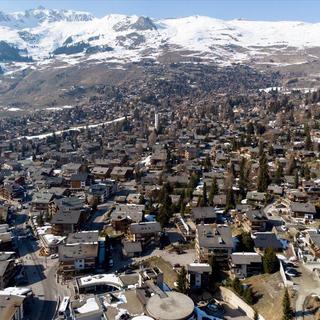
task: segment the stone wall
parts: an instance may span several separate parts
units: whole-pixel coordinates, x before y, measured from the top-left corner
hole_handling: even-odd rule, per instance
[[[220,287],[220,292],[222,300],[226,302],[231,305],[231,306],[244,312],[250,319],[254,319],[255,310],[231,290],[225,287]],[[260,314],[259,316],[259,320],[265,320]]]

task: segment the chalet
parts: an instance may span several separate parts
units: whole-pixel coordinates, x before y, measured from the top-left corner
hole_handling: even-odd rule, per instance
[[[142,246],[141,242],[136,242],[125,240],[122,243],[122,254],[127,257],[133,257],[140,256],[143,250],[142,251]]]
[[[175,176],[169,176],[167,177],[167,181],[172,185],[176,187],[180,187],[187,186],[189,183],[189,177],[185,175],[177,175]]]
[[[23,198],[25,193],[25,189],[20,185],[16,183],[10,183],[12,184],[7,184],[3,186],[0,187],[0,198],[5,199],[3,200],[11,201]]]
[[[320,258],[320,232],[317,228],[316,230],[307,230],[306,235],[306,241],[308,245],[310,251],[312,255],[316,258]]]
[[[84,190],[86,186],[90,186],[91,182],[91,178],[89,174],[85,172],[86,173],[81,173],[75,174],[70,177],[70,188],[73,190]]]
[[[297,190],[290,190],[287,194],[288,199],[293,202],[299,202],[303,203],[308,201],[309,197],[307,193]]]
[[[31,204],[30,211],[32,215],[43,213],[48,213],[49,211],[49,204],[53,199],[54,195],[52,193],[38,192],[33,195],[33,196]]]
[[[124,181],[131,180],[133,177],[133,173],[134,169],[130,167],[121,167],[117,166],[113,168],[111,174],[111,178],[117,181]]]
[[[272,196],[277,197],[277,198],[282,196],[283,194],[283,187],[276,185],[269,185],[267,190],[268,194],[270,194]]]
[[[160,237],[161,228],[160,223],[156,221],[151,221],[153,222],[146,222],[134,223],[130,224],[128,232],[128,238],[134,242],[140,242],[143,249],[147,246],[152,243],[156,243],[155,244],[159,243]]]
[[[165,167],[167,159],[167,151],[163,149],[161,150],[157,150],[151,155],[150,162],[150,167],[153,169],[162,169]]]
[[[55,235],[67,235],[76,231],[79,229],[81,222],[84,222],[83,216],[80,210],[77,210],[73,211],[60,211],[54,215],[52,216],[51,223],[53,225],[52,229],[52,233]]]
[[[257,275],[261,274],[262,270],[262,258],[260,254],[253,252],[236,252],[231,254],[230,264],[230,268],[234,276],[241,279],[244,278],[251,277],[249,276]]]
[[[213,205],[218,208],[225,208],[226,206],[226,195],[222,194],[220,195],[215,195],[213,198]]]
[[[192,208],[191,217],[193,221],[197,224],[201,223],[202,222],[206,224],[215,223],[217,219],[217,215],[215,211],[214,207],[194,207],[196,208]]]
[[[115,231],[123,232],[126,233],[129,225],[134,222],[135,223],[139,223],[143,221],[143,215],[144,215],[143,211],[145,207],[144,205],[124,204],[118,204],[114,210],[112,212],[110,216],[112,226]]]
[[[254,245],[255,249],[258,253],[260,252],[264,252],[267,248],[271,248],[278,252],[282,251],[284,249],[282,243],[273,232],[256,232],[255,234],[254,241]]]
[[[105,180],[105,179],[109,178],[112,170],[108,167],[102,167],[96,166],[92,168],[91,173],[95,179]]]
[[[69,163],[62,166],[62,172],[63,176],[67,177],[71,177],[73,175],[88,172],[88,169],[86,165],[79,163]]]
[[[266,231],[268,219],[263,210],[249,210],[244,214],[245,218],[244,217],[243,225],[246,231],[251,232],[253,233],[258,231],[262,232]]]
[[[55,199],[49,203],[49,214],[50,216],[55,214],[59,212],[60,211],[76,211],[78,210],[85,213],[86,209],[84,201],[84,200],[74,196],[72,197],[66,197],[58,199]]]
[[[307,202],[308,203],[292,202],[290,205],[290,214],[293,218],[300,219],[309,220],[313,220],[316,213],[316,209],[314,204]]]
[[[246,198],[248,203],[248,204],[255,205],[264,205],[266,198],[266,193],[254,191],[252,192],[247,192]]]

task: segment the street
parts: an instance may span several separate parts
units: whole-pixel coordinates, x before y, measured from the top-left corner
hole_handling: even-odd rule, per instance
[[[34,295],[31,304],[27,310],[27,319],[38,320],[49,320],[53,319],[58,302],[63,296],[68,295],[68,289],[59,285],[56,280],[56,275],[58,260],[40,256],[39,253],[39,248],[37,240],[27,237],[26,220],[26,213],[22,211],[16,215],[14,234],[20,258],[23,264],[23,269],[27,282],[24,286],[32,288]]]

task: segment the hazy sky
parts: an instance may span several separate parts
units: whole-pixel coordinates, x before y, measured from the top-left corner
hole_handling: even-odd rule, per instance
[[[192,15],[205,15],[217,18],[226,19],[243,18],[253,20],[298,20],[314,22],[320,22],[320,0],[298,0],[294,1],[290,0],[218,0],[99,0],[38,0],[0,0],[0,11],[10,12],[28,9],[37,7],[41,5],[48,8],[65,9],[70,9],[88,11],[99,17],[112,13],[132,14],[149,16],[154,18],[177,17]]]

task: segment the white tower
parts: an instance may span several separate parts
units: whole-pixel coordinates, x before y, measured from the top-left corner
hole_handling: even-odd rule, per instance
[[[155,125],[155,130],[159,131],[157,130],[159,130],[159,115],[156,111],[155,116],[155,123],[154,127]]]

